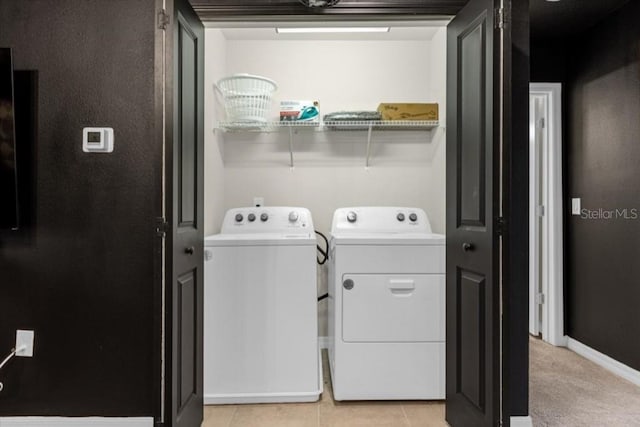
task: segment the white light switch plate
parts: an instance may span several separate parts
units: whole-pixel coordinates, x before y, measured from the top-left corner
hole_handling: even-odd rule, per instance
[[[34,343],[34,331],[30,330],[16,330],[16,356],[23,357],[33,357]]]
[[[581,198],[572,198],[572,215],[580,215],[581,213]]]

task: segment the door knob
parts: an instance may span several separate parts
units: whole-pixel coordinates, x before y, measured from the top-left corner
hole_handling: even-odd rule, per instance
[[[474,245],[466,242],[462,244],[462,247],[463,251],[467,252],[469,251],[473,251],[474,247]]]
[[[185,248],[185,253],[189,255],[193,255],[195,251],[195,248],[193,247],[189,247]]]

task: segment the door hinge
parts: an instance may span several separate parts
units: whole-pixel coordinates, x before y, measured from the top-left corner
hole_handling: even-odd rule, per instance
[[[538,293],[536,296],[536,304],[541,305],[545,304],[545,294],[543,293]]]
[[[155,232],[158,237],[164,238],[168,229],[168,222],[164,219],[166,218],[158,217],[157,216],[156,221]]]
[[[540,118],[539,121],[540,128],[544,129],[545,127],[545,120],[544,118]]]
[[[503,217],[496,217],[495,220],[495,229],[497,234],[503,236],[506,234],[506,219]]]
[[[545,206],[543,205],[538,205],[537,210],[537,215],[540,217],[544,217],[545,215]]]
[[[167,30],[166,29],[170,21],[170,17],[169,16],[166,12],[164,8],[162,10],[158,12],[158,28],[163,30]]]
[[[508,14],[507,9],[503,8],[505,7],[502,7],[494,9],[494,23],[495,29],[504,29],[508,23]]]

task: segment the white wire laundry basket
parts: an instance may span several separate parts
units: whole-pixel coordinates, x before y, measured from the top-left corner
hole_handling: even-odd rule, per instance
[[[272,80],[264,77],[247,74],[236,74],[231,76],[223,78],[218,81],[217,86],[223,96],[227,119],[229,122],[241,124],[264,123],[268,121],[267,114],[268,116],[272,103],[272,97],[277,87],[276,83]]]

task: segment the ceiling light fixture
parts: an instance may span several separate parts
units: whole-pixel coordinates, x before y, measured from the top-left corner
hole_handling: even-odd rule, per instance
[[[275,28],[276,32],[280,34],[305,33],[382,33],[390,31],[390,27],[305,27],[283,27],[281,28]]]
[[[318,8],[335,6],[341,0],[299,0],[300,2],[301,3],[307,7],[313,8],[318,7]]]

